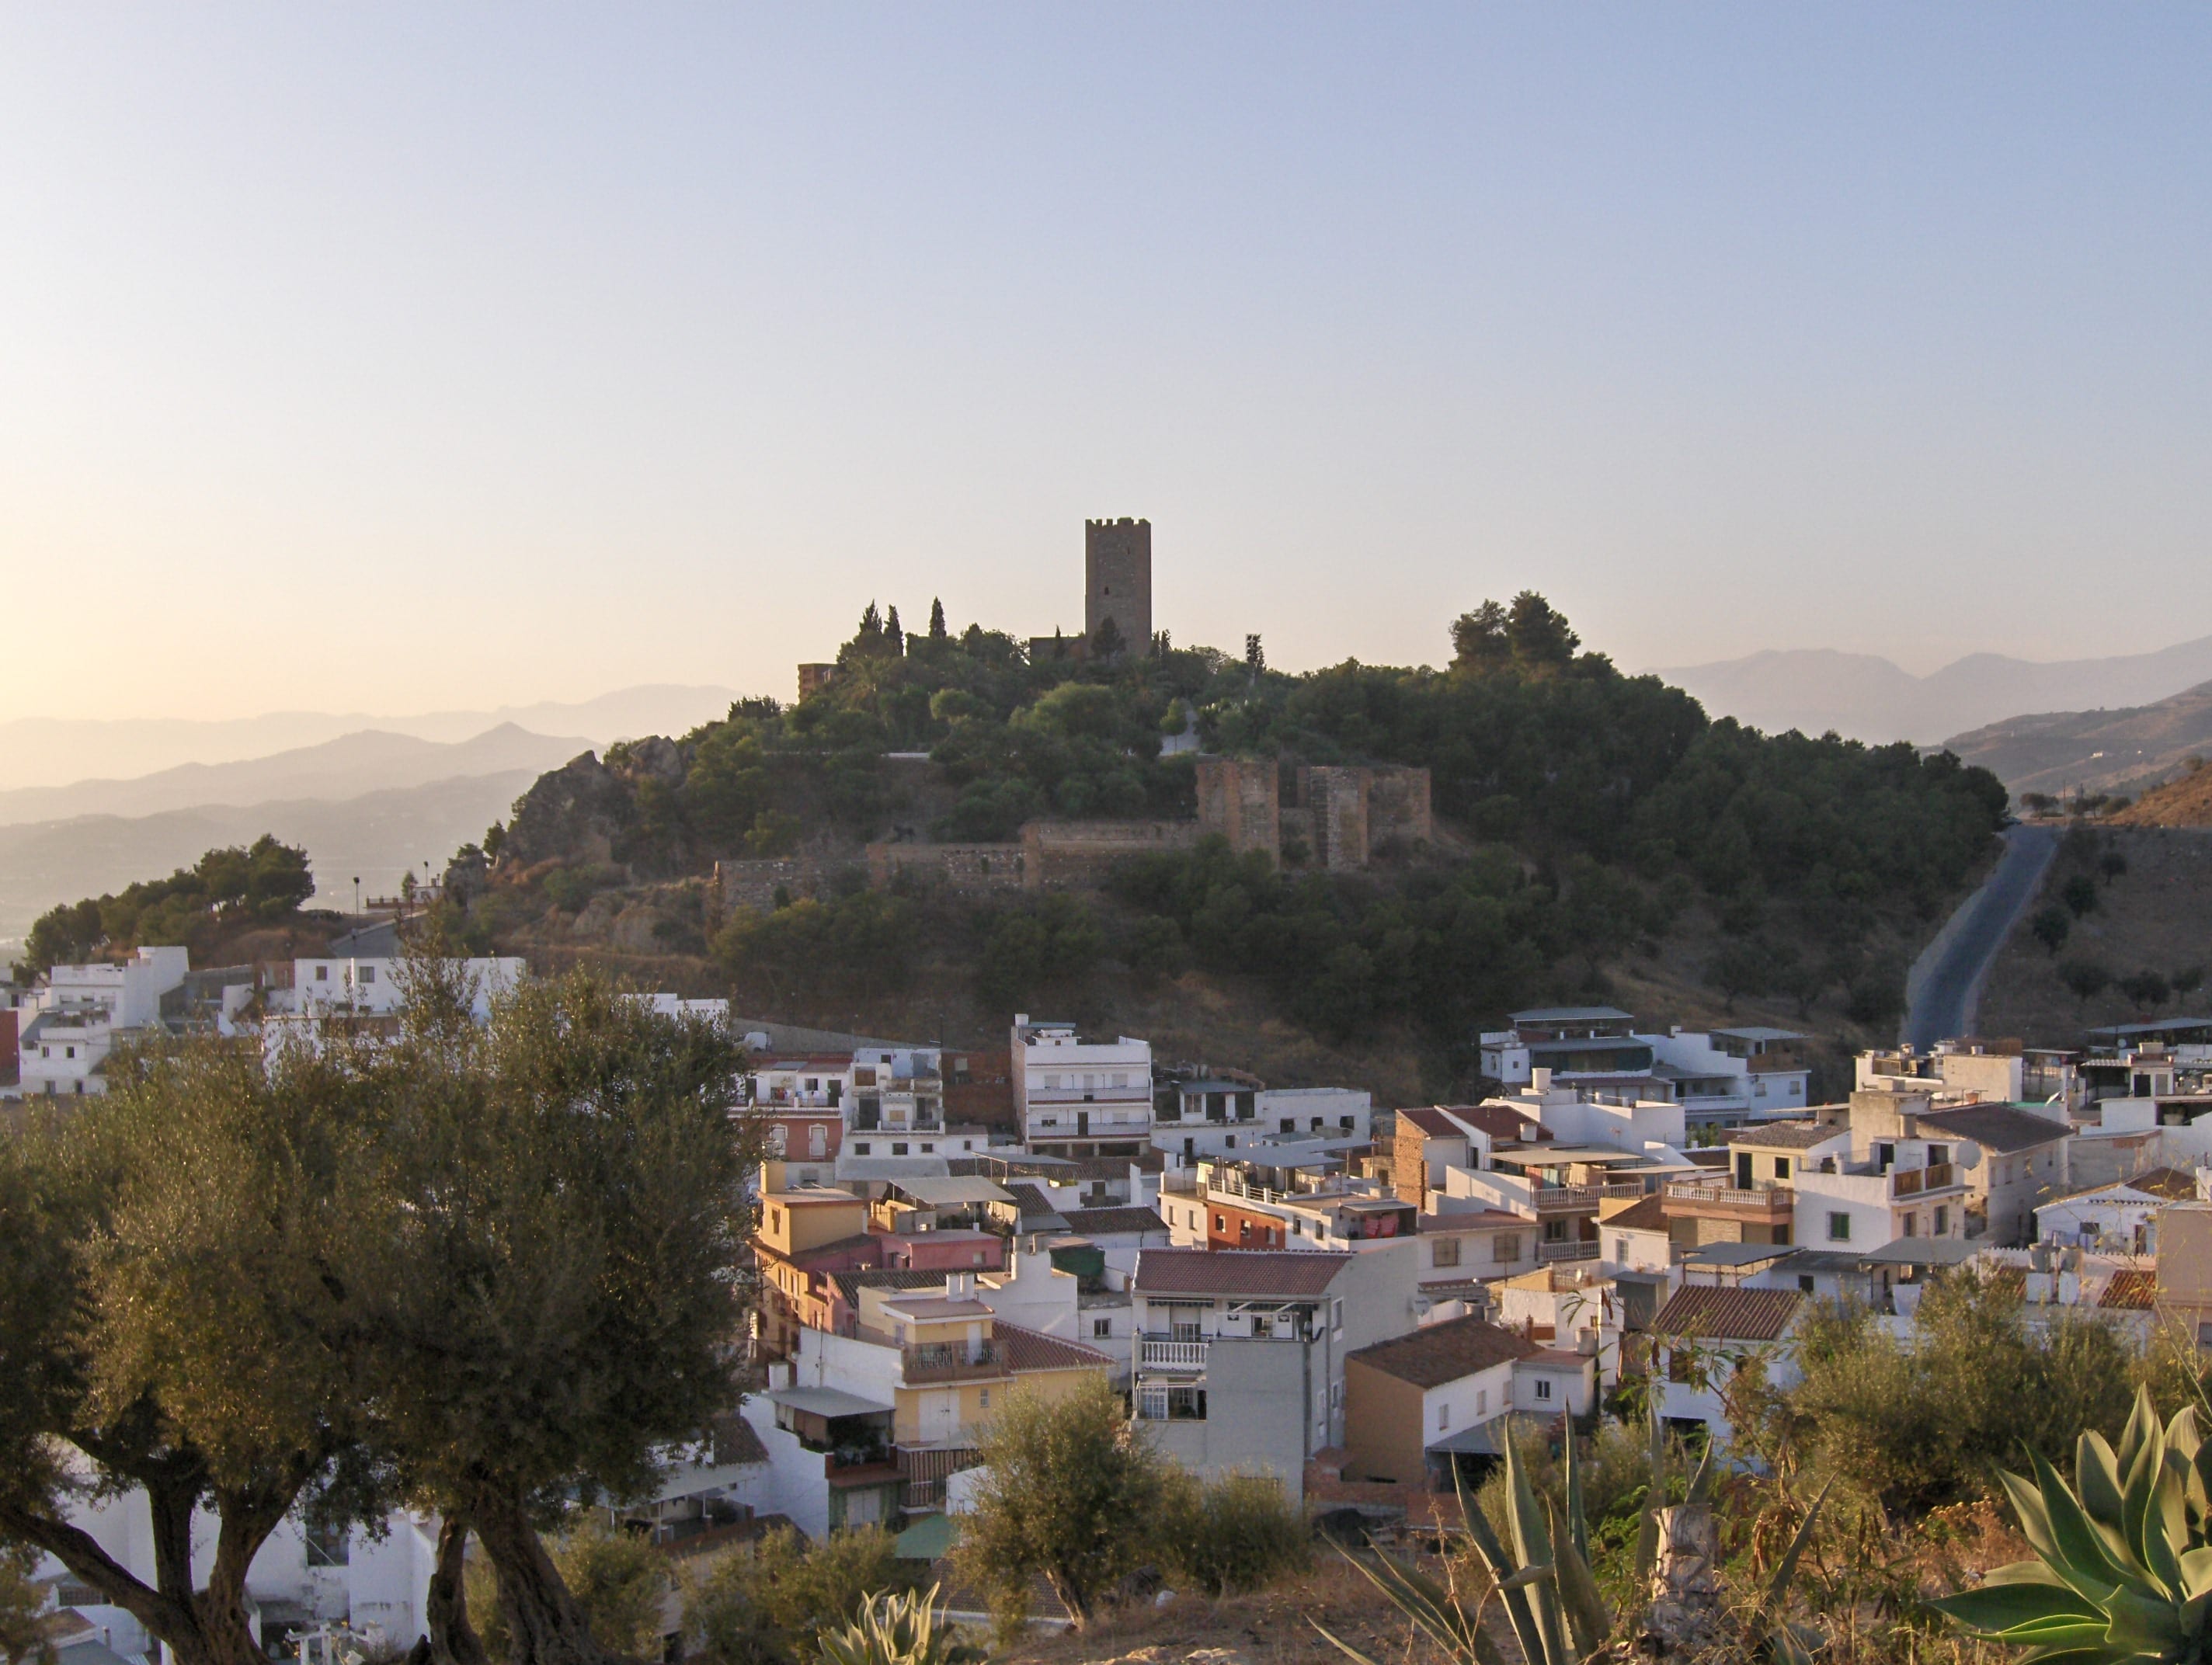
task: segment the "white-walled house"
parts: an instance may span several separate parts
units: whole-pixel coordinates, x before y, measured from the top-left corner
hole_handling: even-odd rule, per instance
[[[1727,1405],[1727,1392],[1742,1364],[1756,1359],[1773,1385],[1786,1388],[1800,1378],[1790,1340],[1807,1310],[1806,1297],[1794,1290],[1686,1284],[1676,1291],[1655,1319],[1650,1335],[1653,1384],[1660,1391],[1662,1413],[1670,1423],[1700,1423],[1712,1438],[1724,1445],[1733,1437]]]
[[[160,1027],[161,997],[183,984],[190,970],[189,951],[182,946],[141,947],[128,962],[56,965],[18,1016],[19,1089],[25,1097],[97,1096],[106,1091],[105,1064],[116,1046]]]
[[[1121,1036],[1110,1042],[1085,1040],[1073,1024],[1036,1021],[1019,1013],[1011,1032],[1011,1071],[1015,1109],[1025,1143],[1032,1152],[1079,1158],[1139,1156],[1152,1141],[1153,1125],[1152,1048],[1146,1041]]]
[[[316,1531],[297,1512],[279,1522],[249,1566],[246,1584],[257,1638],[265,1645],[276,1640],[270,1628],[278,1613],[292,1623],[345,1623],[370,1641],[381,1640],[403,1651],[426,1632],[425,1600],[435,1564],[437,1517],[394,1510],[378,1535],[360,1526],[341,1531]],[[79,1498],[70,1510],[70,1521],[132,1576],[150,1585],[155,1581],[152,1516],[143,1491],[135,1488],[117,1497]],[[103,1603],[55,1558],[46,1557],[33,1571],[36,1580],[55,1583],[58,1607],[75,1611],[106,1636],[110,1651],[125,1656],[160,1654],[159,1644],[126,1609]],[[212,1564],[218,1523],[212,1511],[196,1512],[191,1530],[195,1579],[204,1581]]]
[[[1442,1322],[1355,1350],[1345,1360],[1346,1401],[1343,1476],[1346,1480],[1448,1486],[1451,1458],[1458,1454],[1495,1455],[1503,1450],[1504,1420],[1514,1409],[1516,1363],[1540,1352],[1540,1346],[1515,1330],[1472,1316]]]
[[[2119,1182],[2092,1187],[2053,1200],[2034,1209],[2037,1242],[2113,1254],[2141,1255],[2158,1254],[2157,1222],[2160,1212],[2174,1202],[2200,1201],[2204,1188],[2197,1171],[2160,1166]]]
[[[291,988],[270,990],[268,1004],[272,1015],[299,1017],[336,1015],[379,1017],[397,1014],[407,999],[407,961],[398,957],[369,957],[344,958],[305,957],[292,961]],[[479,1022],[488,1017],[492,1002],[517,987],[527,973],[526,961],[516,957],[471,957],[459,963],[469,984],[472,1014]]]

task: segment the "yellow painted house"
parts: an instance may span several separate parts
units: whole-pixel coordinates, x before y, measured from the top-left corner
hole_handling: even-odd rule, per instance
[[[1086,1377],[1109,1376],[1115,1360],[1095,1348],[1003,1322],[975,1295],[973,1274],[951,1273],[943,1292],[862,1288],[857,1340],[898,1352],[892,1437],[902,1447],[973,1448],[1017,1385],[1056,1399],[1074,1391]]]

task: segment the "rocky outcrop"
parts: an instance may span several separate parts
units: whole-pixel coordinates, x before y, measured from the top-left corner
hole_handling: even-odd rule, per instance
[[[605,862],[612,860],[616,843],[635,818],[634,793],[625,781],[587,750],[560,769],[542,775],[519,801],[498,859],[501,868],[525,868],[551,859],[577,862]]]

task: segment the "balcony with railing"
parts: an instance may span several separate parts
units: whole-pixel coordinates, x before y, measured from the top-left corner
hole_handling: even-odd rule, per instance
[[[1601,1188],[1592,1186],[1537,1186],[1532,1188],[1532,1200],[1539,1212],[1594,1210],[1601,1199]]]
[[[1663,1206],[1670,1212],[1778,1220],[1795,1216],[1795,1192],[1792,1188],[1778,1184],[1747,1188],[1692,1181],[1668,1182],[1663,1191]]]
[[[1947,1163],[1931,1163],[1923,1169],[1893,1170],[1892,1176],[1892,1194],[1899,1198],[1960,1188],[1962,1184],[1953,1164]]]
[[[1596,1240],[1577,1240],[1569,1242],[1545,1243],[1537,1245],[1536,1258],[1540,1265],[1598,1259],[1601,1252],[1601,1243]]]
[[[1206,1366],[1210,1343],[1203,1340],[1181,1340],[1146,1335],[1139,1339],[1139,1367],[1202,1371]]]
[[[902,1349],[903,1379],[908,1384],[999,1377],[1007,1373],[994,1340],[986,1340],[974,1342],[926,1343],[908,1346]]]

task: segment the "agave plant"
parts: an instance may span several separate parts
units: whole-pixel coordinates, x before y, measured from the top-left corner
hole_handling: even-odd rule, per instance
[[[1527,1665],[1585,1665],[1615,1640],[1616,1616],[1607,1609],[1592,1571],[1579,1462],[1571,1434],[1565,1442],[1563,1508],[1537,1502],[1511,1438],[1504,1443],[1511,1551],[1479,1507],[1460,1494],[1469,1535],[1487,1571]],[[1501,1650],[1481,1626],[1487,1595],[1470,1607],[1458,1592],[1399,1558],[1379,1553],[1371,1560],[1353,1560],[1387,1599],[1452,1661],[1475,1665],[1506,1665]],[[1756,1613],[1765,1633],[1764,1652],[1784,1665],[1802,1665],[1808,1656],[1804,1643],[1778,1615],[1821,1505],[1816,1500],[1779,1564]],[[1651,1475],[1636,1556],[1638,1585],[1648,1589],[1659,1549],[1666,1468],[1665,1431],[1655,1403],[1652,1418]],[[1691,1481],[1686,1507],[1704,1508],[1712,1474],[1713,1454],[1710,1444]],[[1310,1620],[1335,1647],[1361,1665],[1377,1665],[1372,1657]]]
[[[2161,1428],[2147,1390],[2140,1389],[2117,1451],[2094,1431],[2081,1435],[2076,1446],[2076,1492],[2041,1456],[2030,1453],[2033,1480],[2006,1472],[2001,1476],[2037,1559],[1996,1568],[1977,1588],[1932,1603],[1980,1637],[2033,1648],[2027,1661],[2064,1656],[2068,1665],[2115,1665],[2124,1661],[2201,1662],[2212,1647],[2212,1548],[2206,1546],[2208,1515],[2212,1515],[2212,1443],[2201,1436],[2193,1408],[2185,1407]]]
[[[980,1665],[988,1656],[981,1650],[959,1641],[957,1630],[939,1628],[935,1607],[940,1585],[899,1595],[884,1591],[868,1597],[853,1621],[836,1632],[823,1632],[817,1641],[821,1665]]]

